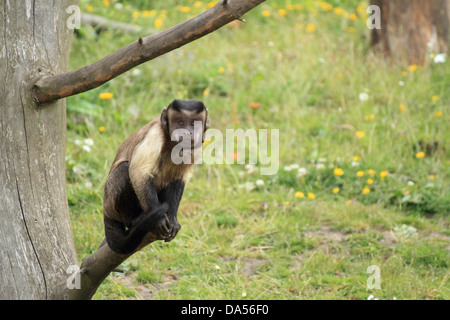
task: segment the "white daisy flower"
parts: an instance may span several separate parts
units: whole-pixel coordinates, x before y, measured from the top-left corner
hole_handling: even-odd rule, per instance
[[[364,93],[360,93],[359,96],[360,101],[362,101],[363,102],[368,100],[369,99],[369,95],[367,93],[363,92]]]
[[[434,63],[445,63],[446,61],[446,54],[444,53],[440,53],[442,54],[437,54],[434,58],[434,60],[433,58]]]
[[[89,138],[88,138],[84,140],[84,144],[88,146],[93,146],[94,142],[93,139]]]

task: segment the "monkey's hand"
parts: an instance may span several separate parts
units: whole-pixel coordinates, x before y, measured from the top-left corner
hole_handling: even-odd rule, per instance
[[[162,203],[162,204],[155,206],[155,208],[140,215],[137,219],[133,221],[134,227],[132,233],[143,234],[152,233],[160,240],[165,240],[170,232],[171,228],[170,222],[167,216],[168,208],[168,203]]]
[[[164,240],[166,241],[164,242],[169,242],[173,240],[176,236],[181,228],[181,226],[178,222],[176,217],[174,217],[169,219],[170,225],[170,230],[167,236]]]
[[[172,228],[172,224],[167,214],[168,208],[168,203],[163,203],[157,207],[151,212],[150,216],[154,222],[152,230],[148,230],[156,235],[159,240],[166,240],[170,236]]]

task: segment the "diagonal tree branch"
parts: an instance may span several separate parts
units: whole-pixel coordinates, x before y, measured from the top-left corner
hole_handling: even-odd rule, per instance
[[[242,15],[266,0],[224,0],[213,7],[197,16],[163,31],[138,40],[114,52],[97,62],[74,71],[45,77],[37,81],[33,88],[33,98],[38,105],[81,93],[95,88],[107,82],[125,72],[141,64],[171,51],[210,33],[220,28],[233,20],[240,19]]]
[[[139,26],[131,24],[112,21],[100,16],[92,14],[84,13],[81,16],[81,23],[93,26],[97,30],[102,31],[110,29],[133,33],[139,33],[143,32],[143,28]]]

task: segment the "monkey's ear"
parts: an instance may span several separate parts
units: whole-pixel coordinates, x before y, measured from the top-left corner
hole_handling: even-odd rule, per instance
[[[204,144],[206,137],[205,133],[209,127],[210,122],[209,117],[208,109],[206,107],[205,109],[205,116],[206,114],[204,128],[203,139],[202,139]]]
[[[166,133],[168,134],[169,132],[169,126],[168,111],[168,107],[164,108],[161,114],[160,120],[161,124],[161,125]]]
[[[205,112],[206,116],[204,130],[205,131],[209,128],[210,122],[208,108],[205,108]]]

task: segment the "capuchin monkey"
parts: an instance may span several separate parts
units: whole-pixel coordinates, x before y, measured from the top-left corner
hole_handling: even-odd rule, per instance
[[[103,205],[106,242],[112,250],[120,254],[129,254],[141,248],[151,241],[156,236],[158,240],[164,240],[168,242],[174,239],[181,227],[177,220],[177,212],[184,190],[185,185],[190,177],[193,167],[193,160],[189,164],[183,163],[175,165],[171,157],[172,149],[179,143],[189,138],[192,156],[197,148],[201,148],[204,141],[204,135],[209,125],[208,110],[201,101],[189,100],[175,100],[166,108],[162,112],[161,116],[131,135],[119,148],[105,184]],[[201,124],[201,133],[194,131],[194,124]],[[184,133],[172,142],[177,129]]]

